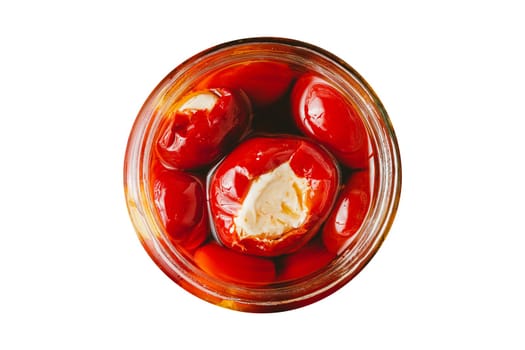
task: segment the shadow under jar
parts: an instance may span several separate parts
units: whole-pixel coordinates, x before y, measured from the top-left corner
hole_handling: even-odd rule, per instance
[[[304,306],[327,296],[350,281],[376,253],[392,225],[399,199],[401,186],[401,167],[398,146],[392,125],[380,101],[371,88],[355,70],[336,56],[318,47],[291,39],[262,37],[238,40],[215,46],[188,59],[165,77],[146,100],[135,121],[129,138],[124,167],[124,186],[129,213],[141,243],[153,260],[172,280],[197,297],[222,307],[249,312],[277,312]]]

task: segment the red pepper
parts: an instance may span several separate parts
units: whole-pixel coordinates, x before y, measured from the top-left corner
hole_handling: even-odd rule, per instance
[[[357,111],[349,100],[342,95],[335,87],[317,75],[311,74],[305,74],[299,78],[292,90],[291,98],[292,112],[297,125],[304,134],[318,141],[325,146],[345,165],[351,168],[367,168],[369,164],[369,159],[371,155],[370,144],[366,128]]]
[[[217,238],[226,246],[248,254],[263,256],[275,256],[293,252],[305,244],[317,231],[333,205],[339,185],[339,171],[334,159],[324,148],[306,139],[292,136],[255,137],[242,143],[220,163],[211,176],[209,187],[209,200],[211,213]]]
[[[212,74],[198,85],[199,87],[210,88],[223,87],[233,89],[241,89],[247,94],[252,102],[257,106],[261,106],[270,104],[276,101],[285,94],[291,84],[294,74],[288,65],[284,63],[265,61],[256,61],[227,67]]]
[[[270,260],[259,257],[251,256],[247,255],[222,247],[215,243],[210,243],[199,248],[194,255],[194,262],[205,272],[217,278],[233,282],[249,284],[267,284],[273,282],[276,274],[274,263]]]
[[[369,171],[365,170],[353,173],[349,179],[340,195],[336,204],[331,214],[325,224],[322,233],[322,239],[327,249],[333,253],[337,253],[348,245],[364,221],[370,205],[372,185],[370,177]]]
[[[164,163],[173,168],[183,170],[198,168],[209,165],[220,158],[236,144],[249,128],[251,121],[251,106],[246,96],[241,92],[236,92],[226,89],[219,88],[207,90],[200,90],[186,95],[166,114],[164,122],[161,126],[156,145],[157,152]]]
[[[165,169],[154,173],[153,188],[154,203],[161,221],[171,242],[188,250],[192,250],[199,246],[207,238],[209,231],[209,226],[206,208],[205,189],[203,182],[198,178],[183,172]]]
[[[285,256],[282,258],[281,263],[282,268],[278,276],[278,280],[281,281],[291,280],[304,277],[319,270],[320,269],[328,265],[328,263],[334,259],[336,255],[333,253],[328,251],[318,239],[314,239],[305,246],[296,252]]]

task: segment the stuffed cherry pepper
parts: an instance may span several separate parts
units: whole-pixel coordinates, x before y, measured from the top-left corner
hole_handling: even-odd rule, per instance
[[[160,167],[155,167],[152,188],[154,202],[157,213],[160,220],[170,241],[177,246],[184,248],[190,251],[198,247],[207,238],[209,230],[205,193],[205,187],[203,181],[199,178],[184,172],[173,170],[163,169]]]
[[[289,65],[284,63],[274,61],[256,60],[258,61],[248,62],[231,66],[213,73],[199,83],[199,87],[209,88],[220,87],[244,91],[256,106],[262,106],[272,104],[285,94],[291,84],[295,74]]]
[[[259,136],[247,140],[234,149],[217,167],[211,174],[209,179],[208,198],[214,231],[219,241],[227,247],[249,254],[261,256],[276,256],[293,252],[303,246],[318,230],[332,208],[340,183],[340,173],[334,158],[323,147],[303,138],[292,136]]]
[[[337,253],[346,248],[353,238],[363,223],[368,212],[370,204],[373,185],[369,170],[362,170],[353,173],[347,181],[339,196],[337,201],[323,228],[322,235],[322,239],[325,246],[330,252]]]
[[[316,74],[309,73],[300,77],[293,87],[291,95],[291,110],[296,123],[300,130],[307,136],[312,138],[328,148],[343,165],[354,169],[368,168],[371,155],[371,148],[368,133],[358,111],[349,100],[333,85],[323,78]]]
[[[183,97],[165,114],[156,143],[156,150],[163,163],[172,168],[183,170],[194,169],[210,165],[221,157],[235,145],[248,130],[251,122],[251,105],[244,92],[221,88],[207,89],[191,92]]]

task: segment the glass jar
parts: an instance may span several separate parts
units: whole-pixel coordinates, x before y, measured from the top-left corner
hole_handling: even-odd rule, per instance
[[[124,172],[125,195],[130,216],[139,238],[146,251],[167,276],[183,288],[200,298],[214,304],[236,310],[252,312],[272,312],[288,310],[304,306],[327,296],[346,284],[357,275],[378,250],[392,224],[399,201],[401,185],[401,167],[398,147],[393,128],[385,110],[373,90],[355,70],[337,56],[310,44],[289,39],[261,37],[233,41],[221,44],[199,53],[182,63],[165,77],[146,100],[135,121],[129,139],[125,157]],[[241,63],[258,60],[274,61],[287,64],[303,72],[315,72],[331,83],[355,106],[367,130],[374,156],[370,164],[370,171],[373,176],[373,189],[368,210],[362,223],[350,242],[342,248],[329,264],[301,278],[261,285],[249,285],[223,280],[207,274],[194,263],[191,255],[171,243],[159,218],[155,208],[151,184],[152,171],[151,162],[154,155],[154,142],[164,112],[185,94],[193,89],[212,72]]]

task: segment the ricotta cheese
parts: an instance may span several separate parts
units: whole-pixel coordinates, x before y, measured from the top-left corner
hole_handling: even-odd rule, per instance
[[[234,223],[239,238],[254,237],[271,240],[279,238],[291,230],[299,227],[305,223],[309,213],[308,196],[310,189],[307,180],[296,175],[288,162],[286,162],[271,171],[260,176],[253,181],[238,214],[234,219]]]

